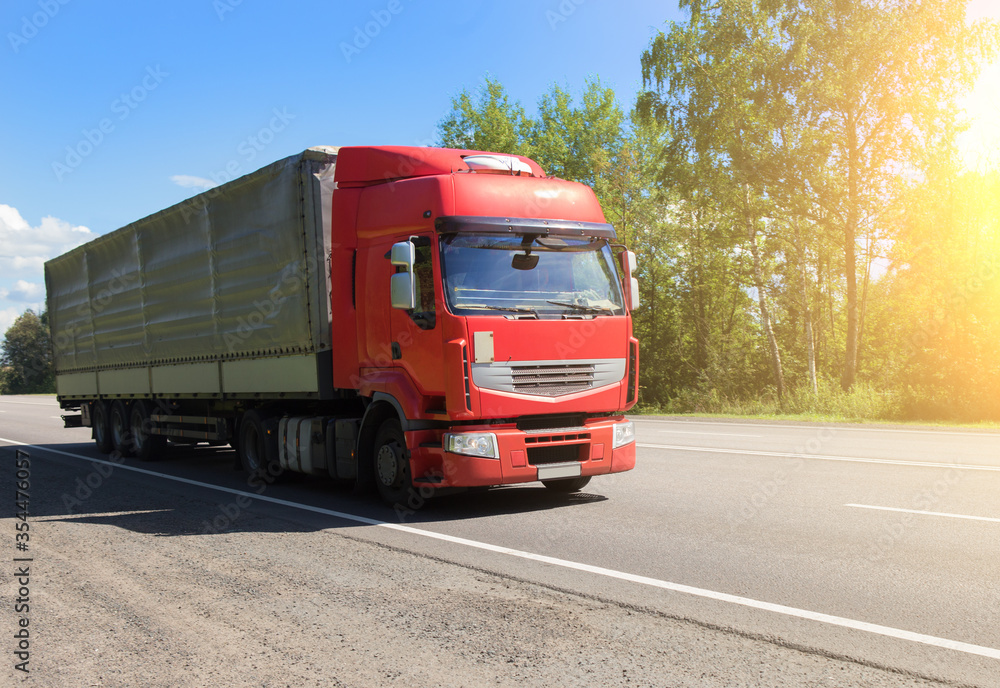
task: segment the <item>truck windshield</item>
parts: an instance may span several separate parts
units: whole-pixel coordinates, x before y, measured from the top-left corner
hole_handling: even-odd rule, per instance
[[[605,239],[533,235],[501,235],[464,233],[441,236],[441,248],[446,298],[453,313],[464,315],[481,314],[486,311],[534,314],[538,317],[589,316],[624,314],[622,298],[610,249]]]

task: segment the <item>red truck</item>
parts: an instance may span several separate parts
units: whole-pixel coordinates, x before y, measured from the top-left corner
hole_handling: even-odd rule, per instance
[[[637,402],[638,350],[630,313],[639,303],[634,254],[619,246],[590,187],[546,176],[537,163],[524,157],[476,151],[409,147],[316,147],[256,171],[95,240],[45,264],[58,396],[67,426],[89,426],[99,450],[153,459],[169,443],[230,443],[249,474],[266,479],[288,470],[376,485],[384,501],[397,504],[427,491],[539,481],[555,491],[578,491],[595,475],[631,470],[635,462],[634,426],[622,415]]]

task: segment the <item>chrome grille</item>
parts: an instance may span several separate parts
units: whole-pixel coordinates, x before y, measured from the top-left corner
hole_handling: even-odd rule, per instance
[[[576,364],[550,365],[511,365],[511,378],[513,390],[520,393],[547,396],[557,396],[592,388],[594,382],[595,366],[591,364]]]

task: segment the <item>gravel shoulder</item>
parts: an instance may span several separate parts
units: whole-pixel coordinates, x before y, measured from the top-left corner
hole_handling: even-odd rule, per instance
[[[247,510],[233,531],[206,534],[202,525],[220,512],[218,503],[171,489],[160,490],[118,472],[68,515],[65,498],[89,468],[37,456],[33,463],[30,674],[15,671],[9,651],[0,684],[42,686],[398,686],[930,686],[939,684],[566,593],[365,541],[363,528],[316,530],[288,518],[277,519]],[[2,635],[10,641],[18,620],[10,601],[18,592],[15,578],[3,579]],[[0,494],[13,494],[12,447],[2,447]],[[0,533],[13,534],[15,519],[0,519]]]

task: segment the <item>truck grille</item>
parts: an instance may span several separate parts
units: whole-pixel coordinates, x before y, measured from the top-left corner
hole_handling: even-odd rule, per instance
[[[529,465],[538,465],[556,463],[578,462],[586,460],[586,450],[588,445],[582,444],[570,444],[566,445],[536,446],[527,447],[527,457]]]
[[[567,364],[563,365],[511,365],[512,386],[515,392],[545,396],[557,396],[592,388],[594,381],[595,366],[591,364]]]

